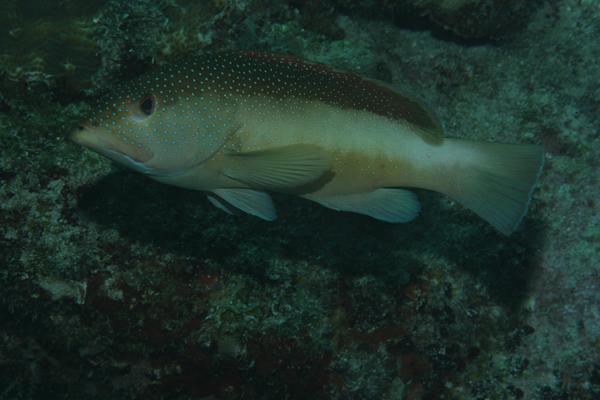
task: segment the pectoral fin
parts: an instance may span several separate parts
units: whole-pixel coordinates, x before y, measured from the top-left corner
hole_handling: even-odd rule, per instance
[[[277,215],[274,205],[269,195],[263,192],[249,189],[215,189],[212,192],[228,204],[242,211],[268,221],[272,221],[276,219]],[[226,205],[219,204],[218,208],[226,209]],[[211,201],[211,203],[216,204]]]
[[[230,178],[246,184],[252,187],[274,190],[301,186],[315,181],[331,168],[331,161],[328,153],[318,146],[312,145],[300,144],[244,153],[227,153],[223,169],[223,174]]]
[[[323,199],[316,199],[314,200],[329,208],[340,211],[346,211],[364,214],[383,221],[394,223],[408,222],[416,218],[420,210],[420,204],[415,194],[407,190],[392,188],[380,188],[371,192],[355,194],[334,196]]]

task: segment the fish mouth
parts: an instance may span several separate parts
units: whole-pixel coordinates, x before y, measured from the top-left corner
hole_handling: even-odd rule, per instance
[[[83,122],[71,135],[70,139],[76,143],[93,150],[114,160],[120,162],[131,160],[136,163],[144,163],[152,159],[153,153],[145,146],[132,140],[130,140],[126,143],[117,136],[102,128],[93,127]]]
[[[122,165],[141,173],[155,177],[169,177],[178,176],[185,172],[185,170],[166,170],[146,165],[154,157],[154,153],[144,145],[129,139],[127,143],[109,131],[103,128],[95,127],[82,123],[70,136],[71,140],[100,154]]]

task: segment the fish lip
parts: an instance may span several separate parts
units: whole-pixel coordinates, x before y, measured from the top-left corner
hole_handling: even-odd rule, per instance
[[[138,163],[144,163],[150,160],[155,155],[148,148],[133,140],[129,140],[127,144],[115,135],[104,129],[96,127],[92,127],[89,123],[83,122],[79,126],[75,131],[71,133],[70,138],[73,142],[93,150],[106,156],[114,160],[114,154],[118,154],[122,158],[128,158]]]

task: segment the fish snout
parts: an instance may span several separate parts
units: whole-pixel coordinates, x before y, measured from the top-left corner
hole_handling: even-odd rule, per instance
[[[82,121],[70,135],[70,139],[76,143],[100,153],[110,158],[114,158],[114,154],[120,154],[128,157],[137,162],[148,162],[153,156],[152,150],[132,140],[125,142],[116,135],[112,133],[108,130],[101,127],[95,126],[86,121]]]

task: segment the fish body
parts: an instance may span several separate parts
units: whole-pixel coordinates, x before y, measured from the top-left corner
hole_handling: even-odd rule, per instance
[[[503,233],[509,234],[517,228],[527,209],[532,189],[541,168],[543,153],[539,146],[495,144],[444,138],[440,124],[419,102],[394,90],[385,84],[288,56],[237,51],[187,59],[146,74],[123,85],[101,100],[94,115],[72,135],[75,141],[163,183],[208,192],[211,203],[228,212],[238,209],[268,220],[275,219],[276,213],[268,193],[273,191],[298,195],[333,209],[360,213],[389,222],[406,222],[415,218],[421,209],[416,196],[406,188],[424,188],[449,195],[477,213]]]

